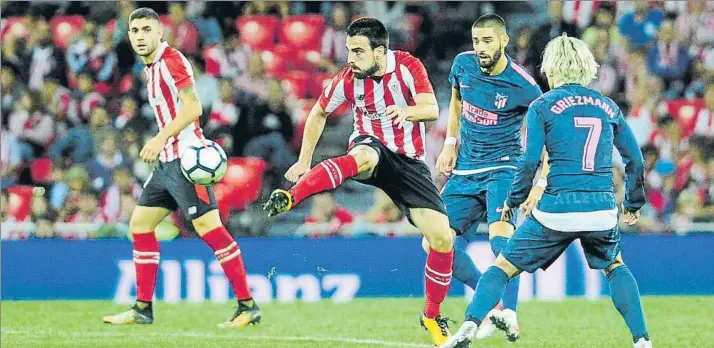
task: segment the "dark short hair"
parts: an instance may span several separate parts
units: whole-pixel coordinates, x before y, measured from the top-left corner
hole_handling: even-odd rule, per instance
[[[473,23],[472,28],[502,28],[505,32],[506,26],[505,20],[500,16],[496,14],[492,13],[488,13],[481,16]]]
[[[129,22],[130,22],[135,19],[145,19],[143,18],[150,19],[159,20],[159,16],[156,11],[150,8],[146,7],[142,7],[137,9],[133,11],[132,12],[129,17]]]
[[[354,21],[347,27],[347,35],[351,37],[356,36],[364,36],[369,40],[370,46],[373,50],[381,45],[387,49],[389,44],[389,35],[386,27],[382,22],[375,18],[365,17],[367,18],[361,18]]]

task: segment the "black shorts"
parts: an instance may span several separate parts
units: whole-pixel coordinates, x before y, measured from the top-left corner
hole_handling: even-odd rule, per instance
[[[167,163],[159,162],[145,184],[137,205],[148,207],[159,207],[168,209],[173,211],[179,208],[182,212],[185,219],[190,221],[203,215],[217,208],[217,203],[211,186],[195,185],[183,176],[180,166],[180,160],[175,160]]]
[[[379,155],[379,160],[370,178],[356,181],[382,189],[402,212],[409,218],[409,208],[428,208],[446,214],[445,205],[436,187],[431,178],[431,174],[427,165],[422,161],[410,158],[404,155],[396,153],[387,148],[383,143],[376,138],[368,135],[361,135],[354,139],[354,146],[363,145],[369,146],[376,150]]]

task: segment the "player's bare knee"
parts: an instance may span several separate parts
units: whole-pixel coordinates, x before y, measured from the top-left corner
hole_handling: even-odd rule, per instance
[[[504,257],[500,254],[496,259],[494,265],[504,271],[509,277],[510,278],[512,278],[519,274],[521,271],[516,267],[509,261]]]
[[[449,226],[447,217],[440,212],[425,208],[415,208],[410,210],[410,218],[426,238],[431,249],[441,252],[448,252],[453,248],[454,238],[453,232]]]
[[[202,236],[211,231],[222,226],[222,222],[218,210],[215,209],[191,221],[194,227],[194,228],[199,235]]]
[[[132,234],[149,233],[153,232],[158,224],[168,215],[169,211],[166,209],[161,208],[137,206],[131,216],[129,224],[129,229]]]
[[[422,240],[422,247],[424,251],[428,254],[431,247],[431,246],[429,243],[429,242],[426,237],[423,237]]]
[[[500,237],[510,238],[514,232],[514,226],[508,222],[500,221],[496,221],[498,222],[491,223],[488,228],[489,234],[489,238]]]
[[[363,173],[372,170],[377,164],[379,160],[379,156],[376,150],[368,146],[361,145],[363,146],[358,146],[351,150],[349,153],[355,160],[357,163],[359,173]]]

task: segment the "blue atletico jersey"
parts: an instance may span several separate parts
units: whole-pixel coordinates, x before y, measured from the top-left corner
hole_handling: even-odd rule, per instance
[[[459,54],[454,60],[449,78],[452,87],[460,91],[462,103],[460,135],[461,141],[454,174],[458,175],[460,171],[486,170],[493,167],[508,166],[515,166],[522,152],[520,132],[524,116],[530,103],[543,93],[533,78],[519,65],[509,57],[506,69],[500,74],[492,76],[481,71],[477,56],[472,50]]]
[[[633,134],[617,105],[611,100],[598,92],[576,84],[565,84],[550,91],[531,104],[526,119],[526,151],[519,165],[511,192],[507,201],[508,207],[517,207],[526,200],[539,164],[543,147],[548,151],[550,169],[545,193],[534,211],[533,216],[547,227],[563,231],[607,229],[617,221],[617,211],[612,172],[612,148],[616,148],[624,159],[626,191],[624,205],[629,211],[636,211],[645,204],[644,181],[644,160]],[[549,222],[557,222],[558,226],[551,227]]]

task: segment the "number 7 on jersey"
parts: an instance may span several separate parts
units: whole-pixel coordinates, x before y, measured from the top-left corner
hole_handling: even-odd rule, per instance
[[[602,130],[602,121],[600,118],[590,117],[574,117],[575,128],[588,128],[588,136],[584,146],[584,150],[582,162],[582,169],[585,171],[594,171],[595,167],[595,158],[598,145]]]

